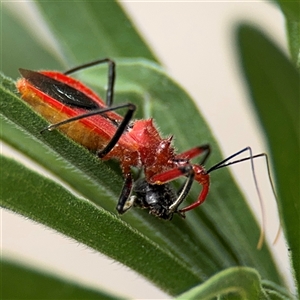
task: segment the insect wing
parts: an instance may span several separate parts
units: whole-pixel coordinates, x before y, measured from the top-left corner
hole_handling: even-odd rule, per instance
[[[97,109],[106,107],[103,101],[95,93],[75,79],[58,72],[46,71],[38,72],[21,69],[20,71],[24,78],[18,80],[17,87],[21,94],[23,99],[31,105],[39,113],[52,123],[56,123],[81,114]],[[82,120],[65,125],[65,128],[71,128],[71,130],[65,129],[64,132],[77,142],[92,150],[99,150],[109,141],[115,132],[117,125],[123,118],[114,112],[109,112],[103,114],[81,119]],[[76,127],[73,126],[76,122]]]

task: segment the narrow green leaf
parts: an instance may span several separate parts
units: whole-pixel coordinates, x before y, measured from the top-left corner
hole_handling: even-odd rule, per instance
[[[48,48],[31,33],[21,22],[4,7],[5,3],[1,2],[2,11],[1,12],[1,53],[0,70],[9,76],[16,78],[18,75],[18,68],[22,67],[25,68],[40,69],[45,63],[49,69],[58,69],[62,67],[62,65],[48,47]],[[22,3],[17,3],[22,6]]]
[[[268,281],[266,280],[262,280],[262,285],[265,292],[268,295],[269,299],[276,300],[282,300],[295,299],[295,296],[293,296],[285,289],[278,285],[273,282]]]
[[[289,45],[291,56],[295,64],[300,68],[300,5],[299,1],[274,0],[273,1],[279,5],[282,11],[285,16],[286,22],[286,28]]]
[[[184,265],[165,249],[161,248],[129,226],[119,218],[86,200],[77,197],[57,184],[44,177],[39,175],[8,158],[1,156],[1,181],[2,191],[1,206],[40,222],[85,244],[119,261],[147,277],[162,288],[173,294],[179,293],[192,283],[196,284],[199,279]],[[179,283],[177,271],[184,276]],[[155,262],[155,268],[150,267],[152,265],[146,262]],[[144,258],[141,264],[140,258]]]
[[[128,57],[141,57],[153,60],[156,59],[139,35],[117,2],[113,1],[73,1],[71,6],[69,2],[59,1],[48,2],[42,1],[36,1],[37,7],[47,23],[52,32],[58,41],[64,41],[65,45],[62,49],[65,61],[69,61],[78,63],[83,61],[105,57],[108,53],[112,57],[117,57],[121,56]],[[88,33],[89,37],[84,44],[79,37],[83,37]],[[75,17],[80,12],[80,21]],[[59,25],[63,22],[64,26]]]
[[[300,101],[299,74],[295,68],[274,43],[259,30],[251,26],[246,25],[242,25],[238,28],[237,35],[238,45],[244,74],[247,81],[254,105],[260,118],[267,139],[271,150],[272,158],[276,172],[280,204],[284,229],[291,252],[296,278],[299,284],[300,276],[300,268],[299,227],[300,215],[299,172],[300,142],[300,120],[299,116],[300,106]]]
[[[293,1],[279,0],[275,0],[280,6],[283,12],[288,19],[299,22],[300,20],[300,6],[298,1]]]
[[[286,21],[287,25],[288,36],[289,46],[292,58],[299,70],[300,68],[300,22],[288,21]]]
[[[14,78],[18,76],[17,70],[21,67],[31,69],[53,69],[64,68],[68,65],[72,67],[79,64],[108,56],[112,58],[119,57],[141,57],[153,60],[157,60],[151,52],[119,5],[114,1],[35,1],[30,4],[36,8],[36,12],[43,21],[43,25],[48,29],[50,37],[45,34],[44,40],[34,40],[35,32],[30,31],[29,27],[23,25],[18,19],[5,9],[5,4],[3,4],[3,13],[2,28],[4,51],[2,51],[2,64],[1,68],[4,73]],[[52,47],[49,47],[49,39],[51,36]],[[25,3],[19,3],[20,10]],[[31,29],[36,31],[36,27]],[[12,55],[17,58],[13,59]]]
[[[233,267],[235,268],[230,268],[219,273],[210,278],[204,283],[179,296],[180,297],[175,298],[179,300],[187,299],[191,300],[196,299],[206,300],[213,299],[216,297],[224,299],[239,299],[243,300],[254,299],[268,299],[263,289],[261,284],[261,280],[259,274],[254,269],[242,267]]]
[[[78,299],[76,300],[93,299],[120,299],[120,297],[115,297],[104,292],[91,289],[52,275],[47,274],[24,266],[18,265],[8,260],[1,260],[0,265],[1,274],[0,289],[1,299],[5,300],[12,299],[16,300],[21,299],[39,300],[41,299],[45,300],[49,299],[64,300],[69,300]]]

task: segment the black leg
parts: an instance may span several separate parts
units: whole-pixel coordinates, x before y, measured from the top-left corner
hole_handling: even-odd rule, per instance
[[[264,153],[254,155],[253,156],[251,147],[247,147],[230,156],[218,163],[213,166],[209,169],[207,170],[207,174],[218,169],[225,167],[245,161],[246,161],[250,160],[252,173],[255,186],[259,200],[260,208],[261,206],[262,219],[262,223],[260,233],[260,237],[258,242],[257,249],[260,249],[262,246],[264,238],[265,218],[265,213],[262,196],[261,196],[256,176],[255,172],[254,163],[254,158],[263,157],[265,158],[266,162],[269,180],[272,188],[275,199],[278,201],[277,198],[274,186],[271,178],[271,174],[269,165],[268,156]],[[232,161],[229,161],[232,159],[245,152],[247,151],[249,152],[249,156],[248,157]]]
[[[113,103],[114,93],[114,86],[116,74],[115,67],[115,62],[112,60],[108,58],[104,58],[104,59],[97,60],[92,62],[80,65],[65,72],[63,73],[66,75],[76,72],[80,70],[95,66],[104,63],[108,63],[108,86],[106,96],[106,105],[110,107]]]
[[[103,158],[105,155],[109,153],[119,140],[124,132],[126,130],[127,126],[131,120],[134,113],[136,109],[136,107],[134,104],[128,103],[128,110],[123,119],[121,123],[118,127],[114,135],[109,142],[105,147],[105,148],[100,151],[97,152],[97,154],[99,158]]]
[[[51,131],[60,126],[66,124],[85,118],[96,115],[101,115],[101,114],[109,111],[113,111],[120,108],[124,108],[127,107],[128,109],[122,121],[118,127],[115,133],[109,142],[105,147],[105,148],[100,151],[96,152],[99,158],[103,158],[105,155],[109,153],[119,140],[122,135],[126,129],[128,124],[129,124],[136,109],[136,105],[129,103],[125,104],[124,104],[113,107],[103,108],[105,109],[96,110],[77,116],[70,118],[58,123],[47,126],[47,127],[40,131],[42,133],[45,131]]]
[[[123,133],[126,128],[126,126],[130,121],[133,114],[136,109],[136,105],[129,103],[125,103],[127,104],[123,104],[117,105],[113,107],[109,107],[101,109],[97,109],[65,120],[54,124],[52,124],[41,130],[41,134],[45,131],[51,131],[62,125],[70,123],[78,120],[97,115],[100,115],[106,112],[113,111],[114,111],[121,108],[128,108],[128,110],[125,116],[117,130],[116,133],[118,132],[120,127],[123,128],[122,133]],[[126,123],[125,125],[122,123]]]
[[[204,155],[201,161],[200,160],[200,165],[204,165],[206,161],[210,155],[211,151],[210,145],[208,144],[207,144],[200,146],[202,149],[204,153]]]
[[[118,203],[116,208],[119,213],[122,214],[128,210],[133,204],[128,201],[132,189],[133,183],[133,181],[131,173],[128,173],[125,178],[125,181],[122,189],[121,194],[119,198]],[[126,207],[126,202],[128,205],[128,207]]]

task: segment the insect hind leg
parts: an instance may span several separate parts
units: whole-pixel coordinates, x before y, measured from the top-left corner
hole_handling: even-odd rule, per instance
[[[117,143],[126,129],[128,125],[131,120],[134,113],[136,109],[136,106],[133,104],[129,103],[125,106],[129,107],[122,121],[118,127],[116,131],[113,136],[109,142],[105,147],[105,148],[100,151],[97,152],[97,156],[101,158],[108,154]]]
[[[109,64],[108,65],[108,85],[106,93],[106,105],[109,107],[113,106],[114,90],[115,79],[116,77],[115,62],[109,58],[104,58],[80,65],[71,69],[68,70],[63,74],[68,75],[74,73],[80,70],[86,69],[91,67],[105,63]]]

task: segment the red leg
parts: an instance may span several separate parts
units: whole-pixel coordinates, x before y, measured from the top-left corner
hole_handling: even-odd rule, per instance
[[[201,163],[201,164],[206,160],[210,153],[210,146],[207,144],[201,146],[195,147],[184,152],[176,156],[174,160],[175,165],[178,164],[178,167],[176,167],[172,169],[162,173],[154,175],[150,180],[151,185],[152,184],[163,184],[165,183],[176,179],[187,174],[188,173],[186,167],[191,165],[189,162],[189,160],[202,154],[205,153],[205,155]],[[193,165],[193,168],[195,172],[196,176],[201,173],[202,175],[202,169],[201,167],[197,165]],[[180,160],[184,160],[181,163]],[[198,181],[197,179],[194,180]],[[200,180],[199,183],[201,183]]]
[[[165,172],[154,176],[151,178],[152,184],[163,184],[170,181],[174,180],[180,177],[180,176],[184,176],[192,172],[194,180],[198,182],[202,186],[202,190],[198,198],[195,202],[188,206],[178,211],[181,212],[185,212],[193,209],[197,207],[203,203],[206,199],[207,195],[209,191],[209,174],[207,174],[203,167],[199,165],[193,165],[187,164],[184,166],[178,167]]]
[[[180,154],[175,157],[175,160],[180,159],[184,159],[189,160],[194,158],[204,153],[206,153],[205,154],[201,162],[200,161],[201,166],[206,160],[210,154],[210,146],[207,144],[199,146],[198,146],[188,150]]]
[[[186,174],[185,167],[177,167],[175,168],[162,173],[155,175],[150,179],[150,183],[153,184],[163,184],[174,180]]]
[[[184,209],[179,210],[179,212],[185,212],[193,209],[197,207],[202,204],[205,200],[209,191],[209,184],[204,185],[203,183],[203,187],[201,192],[196,202],[195,202],[188,206],[183,208]]]
[[[150,178],[150,183],[153,184],[163,184],[174,180],[182,176],[184,176],[190,173],[192,168],[193,168],[193,165],[187,163],[183,165],[159,174],[157,174]]]

